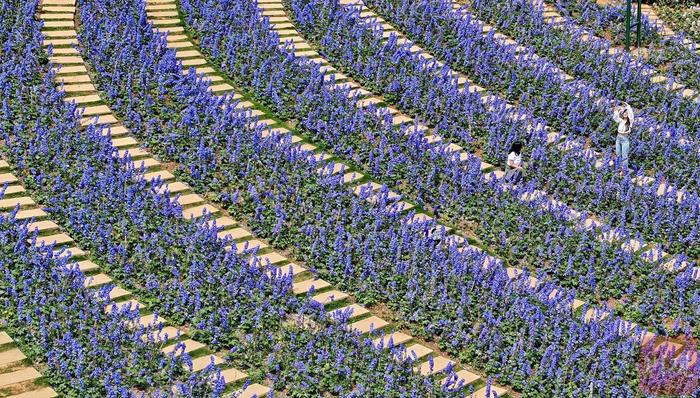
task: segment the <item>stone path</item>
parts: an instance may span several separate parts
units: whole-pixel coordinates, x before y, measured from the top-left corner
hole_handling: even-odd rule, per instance
[[[13,339],[5,331],[0,331],[0,395],[7,398],[51,398],[59,396],[52,388],[43,386],[38,382],[42,380],[43,375],[33,367],[29,365],[29,359],[17,348]],[[4,166],[3,161],[0,161],[0,167]]]

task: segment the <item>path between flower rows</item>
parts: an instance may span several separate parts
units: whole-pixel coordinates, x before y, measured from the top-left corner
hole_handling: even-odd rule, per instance
[[[31,367],[27,358],[17,346],[13,339],[5,331],[0,331],[0,394],[7,398],[51,398],[59,396],[51,387],[45,387],[42,383],[42,375],[36,368]],[[0,161],[0,169],[5,169],[9,166],[4,161]]]

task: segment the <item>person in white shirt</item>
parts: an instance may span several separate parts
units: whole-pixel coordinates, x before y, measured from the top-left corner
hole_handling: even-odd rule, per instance
[[[613,112],[613,120],[618,124],[615,151],[616,155],[620,160],[623,167],[623,171],[627,169],[629,164],[629,159],[630,139],[629,137],[634,120],[634,115],[633,110],[630,105],[626,103],[621,103],[623,104],[615,108]]]
[[[523,169],[523,164],[521,152],[522,152],[522,145],[520,142],[516,142],[511,145],[509,154],[507,159],[505,179],[506,181],[511,183],[516,184],[522,179]]]

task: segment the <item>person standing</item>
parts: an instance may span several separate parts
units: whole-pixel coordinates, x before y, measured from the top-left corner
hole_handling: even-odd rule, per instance
[[[616,155],[620,160],[623,168],[622,172],[628,169],[629,163],[630,137],[631,130],[634,120],[634,115],[633,110],[629,104],[623,102],[620,106],[616,107],[613,112],[613,120],[618,124],[615,151]]]

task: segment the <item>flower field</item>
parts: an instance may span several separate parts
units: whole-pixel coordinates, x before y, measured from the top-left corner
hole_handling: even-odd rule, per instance
[[[650,7],[644,6],[644,49],[623,50],[624,13],[621,3],[586,0],[240,0],[0,0],[0,78],[1,100],[0,205],[0,397],[408,397],[694,397],[700,394],[697,342],[700,330],[700,55],[693,41],[667,28]],[[635,110],[628,170],[615,153],[616,124],[611,110],[624,100]],[[515,142],[522,142],[527,168],[517,185],[505,179],[506,160]]]

